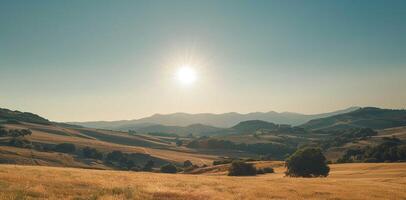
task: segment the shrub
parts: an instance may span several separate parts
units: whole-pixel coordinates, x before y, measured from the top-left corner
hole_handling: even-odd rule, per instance
[[[259,174],[274,173],[274,169],[270,167],[265,167],[267,168],[261,168],[257,169],[256,173]]]
[[[74,144],[70,143],[62,143],[60,144],[59,144],[54,147],[54,151],[60,152],[63,153],[72,153],[76,151],[76,148]]]
[[[256,174],[265,174],[264,170],[260,168],[261,169],[257,169]]]
[[[270,167],[265,167],[267,168],[263,168],[264,173],[274,173],[274,169]]]
[[[217,160],[213,161],[213,165],[217,165],[226,164],[232,163],[234,161],[231,159],[225,159],[223,160]]]
[[[178,146],[178,147],[183,145],[183,141],[181,140],[176,140],[176,146]]]
[[[307,147],[309,148],[300,149],[298,150],[286,160],[286,166],[287,168],[286,175],[294,177],[313,177],[328,176],[329,170],[330,170],[326,162],[326,159],[319,148]]]
[[[229,169],[229,171],[228,175],[231,176],[255,176],[257,171],[253,164],[244,162],[242,161],[234,161]]]
[[[23,138],[13,138],[9,141],[9,145],[11,146],[23,148],[31,148],[33,147],[32,143],[28,140]]]
[[[160,171],[163,173],[176,173],[177,171],[177,167],[174,165],[170,163],[171,164],[167,164],[163,166],[161,166]]]
[[[118,150],[111,152],[107,154],[106,159],[109,161],[120,161],[124,156],[124,154],[120,151],[116,151]]]
[[[193,166],[193,164],[190,160],[186,160],[186,162],[185,160],[183,165],[185,168]]]
[[[152,171],[153,165],[154,167],[154,162],[151,160],[149,160],[144,166],[142,169],[144,171]]]
[[[94,148],[86,147],[82,149],[83,156],[87,158],[90,158],[102,160],[103,158],[103,154],[96,149]]]

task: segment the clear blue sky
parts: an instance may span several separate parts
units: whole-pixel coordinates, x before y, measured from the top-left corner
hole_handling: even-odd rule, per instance
[[[220,113],[224,112],[285,111],[308,113],[319,113],[352,106],[376,106],[390,108],[406,108],[406,1],[363,0],[253,1],[145,1],[61,0],[39,1],[0,0],[0,107],[33,112],[58,121],[110,120],[138,118],[157,113],[188,112],[192,113],[205,112]],[[185,64],[190,64],[197,74],[196,82],[186,87],[172,79],[176,69]]]

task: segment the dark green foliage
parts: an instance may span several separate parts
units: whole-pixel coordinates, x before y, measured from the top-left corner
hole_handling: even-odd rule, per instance
[[[83,156],[87,158],[89,158],[101,160],[103,159],[103,154],[96,149],[94,148],[88,147],[86,147],[82,149]]]
[[[333,136],[319,142],[320,146],[324,149],[328,149],[328,148],[341,146],[347,143],[365,139],[369,137],[377,135],[377,132],[369,128],[360,128],[355,129],[341,130],[329,131],[325,133],[319,131],[318,133],[321,134],[328,134]]]
[[[230,141],[224,140],[219,140],[211,138],[207,139],[206,137],[201,139],[195,140],[189,143],[187,147],[191,148],[195,148],[218,149],[226,149],[239,150],[253,153],[266,155],[271,153],[275,159],[284,159],[285,155],[293,152],[295,148],[283,144],[267,143],[245,144],[246,143],[237,144]]]
[[[308,147],[309,148],[300,149],[298,150],[286,160],[286,166],[287,168],[286,175],[296,177],[313,177],[328,176],[329,170],[330,170],[327,164],[326,159],[322,153],[321,149]]]
[[[32,143],[28,140],[23,138],[15,137],[11,139],[8,144],[11,146],[22,148],[31,148],[33,147]]]
[[[154,136],[170,137],[178,137],[178,135],[173,133],[169,133],[157,132],[149,132],[146,134]]]
[[[215,165],[228,164],[233,162],[233,159],[224,159],[220,160],[217,160],[213,161],[213,165]]]
[[[401,142],[398,138],[383,138],[383,142],[380,144],[373,147],[368,146],[364,148],[353,149],[349,149],[341,158],[337,160],[338,163],[359,162],[387,162],[406,161],[406,145]]]
[[[351,112],[318,119],[311,120],[305,124],[301,125],[300,127],[310,130],[319,130],[321,129],[330,131],[333,130],[338,130],[356,128],[363,127],[361,128],[382,129],[402,126],[406,126],[406,110],[401,110],[383,109],[371,107],[365,107]]]
[[[190,160],[186,160],[186,162],[185,160],[183,166],[187,168],[188,167],[194,166],[193,165],[193,164]]]
[[[54,151],[64,153],[72,153],[76,151],[76,146],[74,144],[70,143],[63,143],[59,144],[54,147]]]
[[[1,109],[0,107],[0,119],[3,119],[8,121],[8,123],[13,123],[13,122],[17,123],[21,121],[22,122],[27,122],[32,123],[43,124],[48,125],[52,123],[46,119],[39,116],[35,114],[26,112],[14,111],[6,109]]]
[[[124,156],[124,154],[120,151],[114,151],[109,153],[108,153],[106,157],[106,160],[109,161],[114,161],[112,162],[116,161],[116,162],[121,160]]]
[[[229,170],[228,175],[231,176],[255,176],[257,172],[256,168],[251,163],[247,163],[242,161],[234,161],[230,167]]]
[[[265,167],[267,168],[263,168],[264,173],[274,173],[274,169],[270,167]]]
[[[182,140],[176,140],[176,145],[179,146],[177,147],[182,146],[183,142]]]
[[[166,163],[165,161],[155,158],[147,154],[135,153],[124,153],[120,151],[115,151],[108,153],[105,157],[105,158],[104,162],[108,165],[121,170],[146,171],[152,171],[152,167],[157,163],[159,164]]]
[[[27,129],[11,129],[7,130],[2,128],[0,128],[0,136],[4,136],[19,137],[23,137],[29,135],[33,134],[32,133],[31,130]]]
[[[149,160],[144,166],[142,169],[142,171],[152,171],[154,164],[155,163],[151,160]]]
[[[274,173],[274,169],[270,167],[265,167],[267,168],[261,168],[257,169],[257,174],[263,174],[270,173]]]
[[[176,166],[170,163],[171,164],[168,164],[161,166],[160,171],[163,173],[176,173],[178,171]]]
[[[2,127],[0,127],[0,137],[7,136],[8,135],[8,131]]]

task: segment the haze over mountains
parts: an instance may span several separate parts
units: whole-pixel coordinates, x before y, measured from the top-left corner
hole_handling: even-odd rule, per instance
[[[68,122],[71,124],[94,128],[100,128],[120,130],[125,130],[136,129],[159,125],[168,126],[177,126],[186,127],[192,125],[198,124],[223,128],[229,128],[243,121],[252,120],[261,120],[271,122],[278,124],[289,124],[294,126],[302,124],[314,119],[322,118],[350,112],[359,109],[359,107],[351,107],[349,108],[332,112],[310,115],[288,112],[282,112],[280,113],[272,111],[268,112],[255,112],[246,114],[242,114],[234,112],[219,114],[204,113],[198,114],[179,113],[169,114],[157,114],[144,118],[132,120],[110,121],[73,122]]]

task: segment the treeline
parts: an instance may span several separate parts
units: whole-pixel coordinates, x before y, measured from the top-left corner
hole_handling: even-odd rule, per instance
[[[363,148],[353,149],[347,150],[343,156],[337,160],[338,163],[361,162],[395,162],[406,161],[406,144],[402,143],[398,138],[393,137],[391,138],[383,138],[384,142],[380,144],[372,147],[368,146]]]
[[[5,128],[1,127],[0,128],[0,137],[4,137],[8,136],[13,137],[23,137],[27,135],[31,135],[32,134],[31,130],[27,129],[12,129],[6,130]]]
[[[369,128],[359,128],[361,129],[356,129],[338,130],[325,132],[321,131],[317,132],[320,134],[329,134],[333,136],[319,142],[319,146],[324,150],[328,149],[332,147],[338,147],[343,145],[349,142],[352,142],[356,140],[363,140],[368,138],[369,137],[377,135],[377,132]]]
[[[270,155],[274,159],[283,159],[290,154],[294,152],[295,148],[282,144],[268,143],[264,143],[248,144],[242,143],[238,144],[230,141],[224,140],[220,140],[211,138],[209,139],[202,139],[194,140],[187,144],[187,147],[192,148],[220,149],[237,150],[244,151],[264,155]]]

